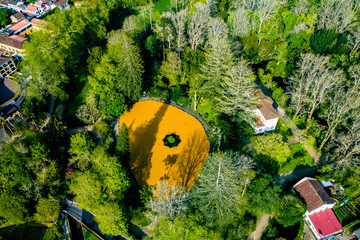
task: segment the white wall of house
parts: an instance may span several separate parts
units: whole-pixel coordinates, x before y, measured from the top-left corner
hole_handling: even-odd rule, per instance
[[[318,212],[323,211],[330,208],[334,208],[332,207],[336,204],[334,203],[330,204],[325,204],[320,207],[319,207],[315,209],[310,212],[309,213],[307,210],[306,215],[311,215]]]
[[[264,124],[263,126],[259,126],[255,123],[256,124],[252,124],[252,126],[254,129],[256,133],[263,133],[268,131],[272,131],[275,130],[278,120],[278,118],[270,119],[265,119],[265,117],[264,117],[259,109],[257,109],[253,111],[255,116],[259,117],[263,124]]]
[[[308,214],[305,218],[305,220],[310,227],[312,231],[318,240],[322,239],[321,238],[321,237],[318,233],[309,217],[308,218]]]

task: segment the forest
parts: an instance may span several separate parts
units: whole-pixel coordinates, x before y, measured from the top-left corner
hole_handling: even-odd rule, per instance
[[[138,240],[134,225],[147,234],[143,239],[244,239],[256,230],[257,223],[265,216],[269,217],[270,223],[262,233],[261,239],[301,239],[304,233],[303,215],[306,211],[306,206],[302,199],[289,191],[296,181],[281,182],[282,174],[301,169],[311,169],[311,175],[321,181],[333,179],[344,187],[346,195],[350,201],[360,198],[360,42],[360,2],[355,0],[159,0],[154,2],[150,0],[83,0],[81,7],[71,6],[69,10],[58,11],[46,17],[46,30],[34,32],[24,46],[26,54],[18,66],[20,73],[13,77],[20,85],[25,98],[21,106],[22,118],[15,118],[11,127],[5,122],[0,141],[0,238],[4,240],[1,229],[10,226],[47,226],[42,239],[50,240],[59,239],[64,235],[58,216],[61,210],[60,201],[73,198],[82,208],[93,212],[102,233],[114,236],[121,235]],[[144,96],[158,98],[173,102],[200,115],[209,127],[210,153],[191,191],[163,180],[155,186],[138,187],[129,176],[129,163],[130,155],[128,129],[122,126],[117,134],[114,130],[117,119]],[[260,87],[266,89],[282,113],[275,131],[257,135],[252,127],[255,120],[251,112],[257,108],[256,90]],[[70,134],[73,128],[90,125],[91,131]],[[360,226],[358,220],[348,227]]]

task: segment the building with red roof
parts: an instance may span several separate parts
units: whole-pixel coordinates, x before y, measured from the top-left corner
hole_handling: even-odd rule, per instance
[[[256,122],[251,124],[254,129],[256,133],[262,133],[275,130],[279,117],[279,116],[274,106],[275,106],[275,102],[273,100],[269,95],[265,94],[265,91],[260,88],[258,88],[256,94],[257,99],[258,97],[258,109],[252,111]]]
[[[34,16],[38,16],[42,14],[43,11],[42,8],[35,5],[28,5],[28,6],[25,11],[30,14]]]
[[[336,204],[334,199],[330,197],[317,179],[308,177],[305,177],[295,184],[293,188],[301,197],[305,202],[307,206],[307,211],[305,215],[305,220],[312,230],[317,239],[322,239],[336,234],[343,231],[343,229],[331,208]]]
[[[322,239],[326,237],[329,237],[338,233],[342,232],[343,229],[341,225],[335,215],[332,209],[325,209],[327,210],[323,211],[307,216],[306,215],[306,220],[311,228],[315,234],[319,239]]]

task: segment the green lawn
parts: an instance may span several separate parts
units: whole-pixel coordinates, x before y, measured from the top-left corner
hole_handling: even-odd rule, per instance
[[[295,144],[290,146],[289,146],[291,150],[291,155],[288,159],[287,162],[279,164],[280,165],[279,167],[278,174],[282,174],[283,173],[292,171],[296,169],[296,168],[308,166],[314,166],[314,162],[312,158],[304,148],[301,144]]]
[[[214,109],[213,111],[214,104],[213,102],[205,100],[203,100],[198,104],[197,109],[197,113],[201,114],[206,122],[209,123],[215,119],[214,114]]]
[[[99,240],[99,238],[98,238],[88,230],[84,227],[82,227],[84,233],[85,239],[86,240]]]

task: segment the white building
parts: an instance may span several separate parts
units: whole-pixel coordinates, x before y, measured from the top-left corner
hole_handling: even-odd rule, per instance
[[[259,88],[257,93],[258,101],[258,109],[254,110],[254,115],[255,121],[251,124],[254,129],[256,133],[262,133],[275,130],[279,117],[278,113],[274,107],[274,102],[271,97],[267,96],[266,96]]]
[[[307,205],[307,211],[304,216],[305,220],[310,227],[317,239],[321,239],[330,238],[336,234],[342,232],[343,228],[336,217],[332,209],[335,204],[335,200],[328,195],[317,179],[305,177],[293,186],[293,189],[298,192]]]

